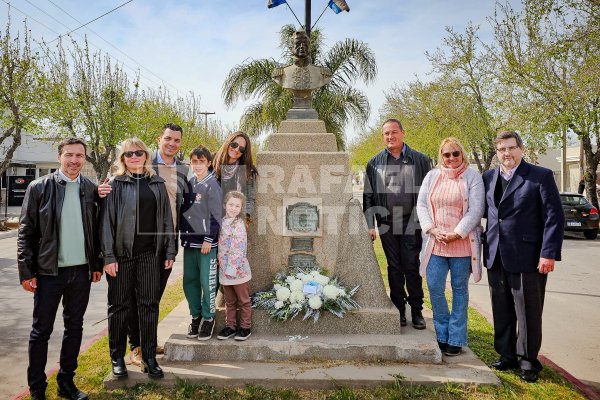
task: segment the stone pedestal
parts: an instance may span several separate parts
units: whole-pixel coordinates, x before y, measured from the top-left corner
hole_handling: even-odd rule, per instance
[[[289,269],[295,255],[313,257],[317,264],[326,271],[329,276],[338,276],[347,289],[361,285],[354,297],[363,309],[342,318],[326,315],[315,324],[311,321],[269,322],[260,311],[255,312],[256,329],[262,330],[265,324],[269,327],[266,331],[282,333],[287,329],[296,334],[358,333],[362,334],[377,333],[400,333],[398,312],[389,300],[374,252],[360,204],[352,195],[352,177],[347,153],[337,151],[335,135],[326,132],[324,121],[318,120],[300,119],[282,121],[278,131],[270,136],[267,143],[267,151],[259,152],[255,160],[259,173],[254,221],[249,232],[249,260],[253,275],[251,286],[253,292],[271,289],[275,273]],[[290,210],[297,204],[305,204],[317,210],[318,221],[316,230],[295,231],[289,227]],[[309,248],[298,249],[299,238],[309,242]]]

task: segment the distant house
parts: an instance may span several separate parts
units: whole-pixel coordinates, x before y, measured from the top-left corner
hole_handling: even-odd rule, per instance
[[[566,152],[567,173],[566,174],[566,184],[567,192],[577,193],[578,185],[582,175],[580,171],[580,149],[579,145],[567,147]],[[554,149],[548,149],[547,153],[542,155],[538,155],[537,164],[550,169],[554,172],[554,177],[558,187],[561,188],[561,174],[562,152],[561,148],[556,148]],[[599,177],[600,175],[600,169],[597,170]]]

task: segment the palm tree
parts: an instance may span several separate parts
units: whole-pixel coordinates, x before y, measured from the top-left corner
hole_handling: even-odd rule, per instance
[[[338,149],[344,150],[345,146],[343,130],[352,119],[358,126],[364,126],[369,118],[370,110],[369,102],[365,94],[353,86],[356,81],[361,80],[368,84],[374,81],[377,74],[377,68],[374,55],[366,43],[353,39],[348,39],[335,43],[328,52],[323,52],[323,37],[318,27],[311,32],[310,54],[314,64],[328,67],[333,74],[330,82],[313,93],[313,105],[319,116],[325,123],[328,132],[335,133]],[[253,136],[274,131],[285,118],[286,113],[292,106],[292,92],[282,88],[270,78],[274,68],[292,63],[291,35],[295,30],[294,25],[284,25],[280,32],[280,47],[282,51],[282,59],[289,62],[281,64],[272,58],[250,60],[236,66],[230,71],[223,85],[222,93],[226,105],[232,107],[238,100],[258,99],[246,109],[240,121],[241,129]]]

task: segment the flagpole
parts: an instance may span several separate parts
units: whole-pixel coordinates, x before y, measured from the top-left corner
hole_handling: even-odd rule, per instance
[[[305,28],[308,38],[312,37],[311,36],[311,0],[305,0]]]

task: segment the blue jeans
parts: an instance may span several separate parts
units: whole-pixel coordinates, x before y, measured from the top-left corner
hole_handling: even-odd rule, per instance
[[[460,347],[467,347],[467,325],[469,296],[468,291],[468,282],[470,274],[471,257],[440,257],[432,254],[426,270],[426,276],[432,307],[434,325],[438,342]],[[449,312],[447,300],[445,296],[445,290],[448,271],[450,271],[452,292],[452,311]]]

